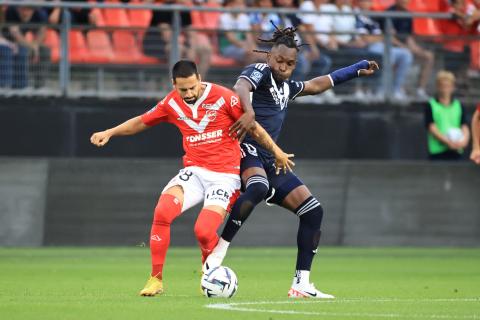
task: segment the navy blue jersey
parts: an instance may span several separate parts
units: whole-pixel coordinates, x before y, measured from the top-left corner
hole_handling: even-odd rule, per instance
[[[288,101],[293,99],[304,90],[304,83],[291,80],[288,80],[280,83],[275,81],[269,66],[263,63],[256,63],[248,66],[244,69],[239,77],[245,79],[250,82],[253,88],[252,104],[255,114],[255,120],[267,131],[274,141],[277,141],[287,112]],[[272,160],[272,155],[266,150],[256,143],[255,140],[247,135],[245,142],[254,145],[259,152],[261,157],[266,161]]]

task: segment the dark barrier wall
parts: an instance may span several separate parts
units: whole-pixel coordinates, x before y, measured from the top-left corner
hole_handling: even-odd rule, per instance
[[[0,164],[0,245],[114,245],[133,246],[148,242],[153,210],[163,187],[181,166],[180,159],[147,160],[135,159],[32,159],[2,158]],[[480,168],[469,164],[435,164],[423,162],[366,162],[297,160],[296,172],[323,204],[326,214],[323,227],[322,243],[330,245],[431,245],[480,246]],[[235,240],[235,245],[296,245],[297,218],[282,208],[260,204]],[[192,229],[199,208],[194,208],[183,214],[172,226],[172,245],[196,245]]]
[[[155,101],[125,100],[105,100],[19,99],[0,99],[0,155],[17,156],[74,157],[178,157],[182,154],[180,133],[172,125],[163,124],[133,137],[114,139],[105,149],[98,149],[89,144],[89,137],[93,132],[108,128],[144,112],[155,105]],[[284,149],[305,158],[328,159],[424,159],[426,155],[426,132],[424,127],[423,112],[424,105],[414,105],[407,108],[385,105],[368,106],[346,103],[339,106],[290,104],[283,132],[279,142]],[[467,107],[469,119],[472,110]]]

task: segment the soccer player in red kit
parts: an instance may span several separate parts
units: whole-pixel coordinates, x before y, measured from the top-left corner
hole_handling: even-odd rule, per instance
[[[145,296],[152,296],[163,293],[162,271],[170,239],[170,226],[173,220],[186,210],[203,201],[204,206],[199,214],[194,227],[194,231],[202,253],[202,264],[220,239],[216,232],[239,193],[240,185],[240,149],[238,140],[228,135],[229,127],[244,114],[238,96],[230,90],[218,85],[201,81],[194,61],[182,60],[175,64],[172,70],[172,78],[174,89],[152,109],[140,116],[135,117],[113,128],[92,134],[91,141],[95,146],[104,146],[112,136],[133,135],[161,122],[171,122],[179,128],[183,136],[183,146],[185,153],[183,159],[184,167],[164,188],[154,212],[154,216],[150,238],[150,246],[152,261],[152,269],[150,277],[140,295]],[[275,156],[277,170],[290,170],[294,164],[289,158],[293,156],[284,153],[275,143],[260,125],[256,124],[249,133]]]

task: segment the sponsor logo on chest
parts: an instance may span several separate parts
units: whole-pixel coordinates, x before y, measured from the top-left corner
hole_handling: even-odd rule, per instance
[[[223,133],[222,130],[217,130],[215,131],[207,132],[199,134],[187,136],[185,138],[187,142],[193,143],[201,141],[213,140],[214,139],[221,138]]]

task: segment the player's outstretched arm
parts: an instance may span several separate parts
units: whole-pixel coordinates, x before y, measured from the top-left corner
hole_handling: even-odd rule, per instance
[[[472,151],[470,157],[470,158],[475,164],[480,165],[480,111],[477,110],[474,114],[472,120],[471,126],[472,134]]]
[[[247,132],[253,128],[255,124],[255,114],[250,99],[250,93],[253,88],[251,84],[246,80],[241,78],[235,83],[234,90],[240,98],[240,100],[244,113],[230,128],[229,135],[237,135],[239,141],[242,142]]]
[[[105,131],[97,132],[92,135],[90,139],[91,143],[99,147],[104,146],[108,142],[110,138],[116,136],[133,135],[144,130],[150,126],[145,125],[141,119],[141,115],[136,117],[132,118],[117,126],[106,130]]]
[[[315,95],[323,92],[333,87],[342,83],[358,77],[372,75],[375,71],[379,69],[377,62],[373,61],[362,60],[362,61],[356,63],[347,67],[340,69],[334,71],[328,75],[317,77],[310,80],[304,82],[305,86],[304,90],[300,94],[300,96],[307,95]]]
[[[279,174],[280,170],[283,170],[285,174],[287,171],[292,171],[293,166],[296,164],[288,158],[293,158],[295,154],[286,154],[273,140],[264,128],[259,124],[255,120],[254,124],[254,128],[250,129],[249,133],[260,145],[266,149],[272,154],[274,155],[275,159],[276,174]]]

